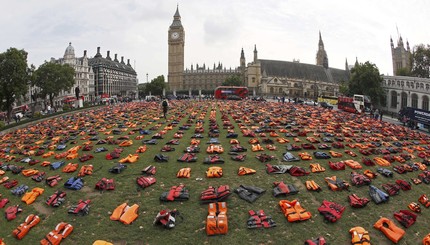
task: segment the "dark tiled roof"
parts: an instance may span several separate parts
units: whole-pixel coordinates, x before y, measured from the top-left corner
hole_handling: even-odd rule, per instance
[[[268,76],[275,77],[280,77],[295,78],[300,79],[313,80],[325,82],[336,82],[345,81],[349,80],[349,73],[344,70],[334,68],[330,68],[326,69],[322,66],[302,63],[292,62],[287,61],[265,60],[260,59],[261,69]]]
[[[90,66],[95,67],[93,66],[98,66],[100,65],[114,70],[118,70],[130,73],[131,74],[135,74],[136,76],[136,73],[132,67],[123,63],[118,62],[104,58],[100,56],[96,55],[94,58],[90,58],[89,61],[88,60]]]

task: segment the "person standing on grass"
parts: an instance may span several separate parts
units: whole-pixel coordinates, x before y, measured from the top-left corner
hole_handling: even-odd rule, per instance
[[[166,116],[168,109],[168,103],[166,98],[165,97],[161,104],[163,112],[163,115],[166,120]]]

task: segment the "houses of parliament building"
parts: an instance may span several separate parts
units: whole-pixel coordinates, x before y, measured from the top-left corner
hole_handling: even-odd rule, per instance
[[[329,67],[328,57],[320,33],[315,65],[311,64],[306,64],[295,61],[282,61],[266,59],[259,59],[258,54],[257,47],[254,45],[253,56],[253,61],[246,63],[244,51],[242,48],[238,67],[226,69],[221,63],[215,64],[211,67],[204,65],[184,69],[184,59],[185,31],[181,21],[181,17],[178,6],[173,17],[173,21],[168,30],[168,87],[169,91],[174,93],[184,91],[213,91],[219,86],[228,78],[234,75],[239,76],[247,88],[255,95],[285,95],[291,97],[304,97],[315,98],[320,95],[333,96],[337,96],[339,89],[339,82],[348,80],[350,75],[347,62],[344,70]]]

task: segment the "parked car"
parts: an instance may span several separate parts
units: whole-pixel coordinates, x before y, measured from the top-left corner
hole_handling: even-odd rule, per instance
[[[322,102],[321,101],[320,106],[324,108],[333,109],[334,106],[327,102]]]
[[[304,101],[304,104],[308,105],[317,106],[318,104],[319,103],[312,100],[306,100],[308,101]]]

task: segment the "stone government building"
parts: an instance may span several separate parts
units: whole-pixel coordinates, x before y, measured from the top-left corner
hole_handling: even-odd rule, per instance
[[[244,51],[242,48],[238,67],[226,69],[220,62],[211,69],[205,65],[188,68],[184,70],[184,59],[185,31],[181,21],[181,17],[178,6],[173,17],[173,21],[168,30],[168,84],[169,90],[175,94],[180,91],[212,91],[219,86],[228,78],[234,75],[240,76],[245,84],[254,95],[276,95],[294,97],[316,98],[318,95],[337,96],[339,91],[338,87],[341,81],[348,81],[350,74],[347,63],[345,70],[333,68],[329,68],[328,59],[320,33],[318,48],[316,59],[316,65],[300,63],[296,61],[291,62],[287,61],[280,61],[265,59],[258,59],[258,53],[256,45],[254,48],[252,62],[246,64]]]

